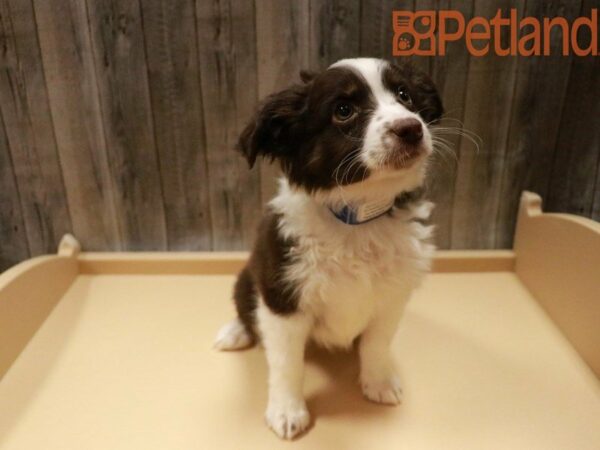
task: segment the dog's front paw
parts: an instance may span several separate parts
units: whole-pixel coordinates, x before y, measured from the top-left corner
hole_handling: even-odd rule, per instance
[[[372,380],[366,379],[361,381],[362,392],[367,399],[377,403],[392,405],[396,405],[401,403],[402,391],[398,377],[394,375],[382,380]]]
[[[310,416],[304,402],[293,402],[285,404],[278,402],[270,402],[265,414],[265,418],[268,425],[281,439],[293,439],[307,429],[310,420]]]

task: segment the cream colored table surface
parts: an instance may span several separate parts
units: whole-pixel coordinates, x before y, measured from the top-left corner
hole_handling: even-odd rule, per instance
[[[0,384],[0,448],[4,450],[223,449],[318,448],[329,449],[578,449],[600,450],[600,384],[512,273],[432,274],[409,306],[394,344],[405,393],[403,405],[394,408],[371,404],[362,399],[356,380],[358,371],[355,355],[309,350],[304,391],[315,423],[307,434],[293,443],[280,442],[262,423],[266,397],[266,365],[261,348],[236,353],[217,353],[210,348],[218,327],[233,315],[233,305],[229,300],[233,276],[184,276],[80,275]]]

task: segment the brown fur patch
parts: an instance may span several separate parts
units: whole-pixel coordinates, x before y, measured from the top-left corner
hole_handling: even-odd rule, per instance
[[[257,305],[257,294],[260,294],[268,308],[275,313],[286,315],[296,311],[298,304],[298,299],[296,287],[284,279],[284,271],[289,263],[289,252],[294,243],[281,237],[278,230],[280,216],[268,210],[263,218],[259,227],[256,243],[248,263],[239,275],[234,292],[234,297],[239,317],[252,335],[256,338],[255,325],[255,312]]]

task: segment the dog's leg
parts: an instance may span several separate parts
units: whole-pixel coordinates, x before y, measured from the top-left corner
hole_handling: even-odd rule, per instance
[[[389,302],[379,309],[374,318],[361,335],[359,346],[361,369],[360,379],[362,391],[366,398],[374,402],[394,405],[400,403],[402,392],[399,379],[395,372],[394,365],[390,350],[390,346],[403,310],[405,302]]]
[[[214,348],[221,351],[230,351],[244,349],[253,345],[254,341],[252,337],[242,323],[239,318],[236,318],[220,328],[214,343]]]
[[[278,436],[284,439],[291,439],[307,428],[310,419],[303,395],[304,351],[311,325],[310,319],[304,315],[298,312],[288,316],[283,316],[272,313],[267,307],[261,305],[258,310],[259,327],[266,353],[269,370],[269,394],[268,405],[265,416],[268,425]]]

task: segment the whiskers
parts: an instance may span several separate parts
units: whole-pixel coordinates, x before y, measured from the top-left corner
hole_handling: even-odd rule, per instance
[[[346,181],[352,179],[361,166],[360,152],[363,146],[358,146],[347,154],[336,167],[332,174],[336,185],[339,189],[342,199],[344,199],[344,185]],[[356,140],[362,143],[362,140],[358,139]]]
[[[354,136],[347,133],[338,126],[338,131],[347,139],[358,144],[358,145],[345,156],[335,168],[332,175],[337,187],[339,188],[341,196],[343,197],[344,189],[344,185],[352,180],[362,168],[361,149],[362,151],[363,138]],[[361,179],[364,180],[366,176],[366,172],[365,170]]]
[[[457,135],[470,141],[475,147],[477,154],[480,150],[480,146],[484,143],[481,137],[474,132],[465,128],[463,123],[460,120],[452,118],[443,118],[442,122],[449,126],[434,125],[430,130],[433,137],[440,138],[445,135]],[[456,126],[451,126],[446,122],[453,122],[457,124]],[[430,123],[427,124],[429,127]]]
[[[426,123],[431,134],[432,148],[434,157],[431,162],[435,164],[441,164],[442,171],[454,172],[459,163],[459,159],[456,149],[461,148],[466,152],[472,144],[478,154],[483,142],[477,134],[465,128],[460,120],[452,118],[443,118],[440,124]],[[364,138],[349,134],[338,128],[340,134],[346,139],[351,142],[353,147],[336,166],[332,174],[332,178],[343,201],[349,184],[363,181],[368,177],[369,171],[364,168],[365,161],[362,154]],[[401,152],[374,152],[369,160],[374,167],[392,167],[401,168],[409,163],[409,155]],[[460,144],[464,138],[465,144]],[[372,158],[379,158],[378,162]]]
[[[443,125],[435,125],[430,128],[434,154],[438,155],[446,164],[453,164],[455,167],[458,163],[458,157],[453,147],[453,143],[448,136],[458,136],[465,139],[475,147],[475,152],[479,153],[483,140],[474,132],[464,128],[464,124],[460,120],[452,118],[442,118]],[[458,125],[452,126],[447,122],[452,122]]]
[[[434,136],[432,133],[432,144],[433,154],[438,156],[451,170],[453,164],[454,166],[458,165],[458,158],[453,148],[451,142],[445,139],[438,136]]]
[[[356,142],[362,142],[362,138],[360,137],[354,136],[345,132],[344,131],[341,127],[337,127],[337,131],[341,134],[346,138],[351,141]]]

